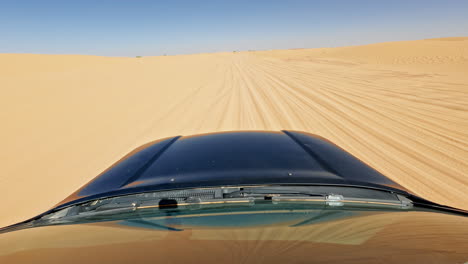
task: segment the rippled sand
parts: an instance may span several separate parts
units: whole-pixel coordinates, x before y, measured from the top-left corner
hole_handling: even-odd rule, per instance
[[[0,118],[1,122],[0,155],[0,227],[40,214],[67,196],[131,150],[151,140],[169,136],[233,130],[302,130],[324,136],[415,193],[439,203],[468,209],[468,38],[447,38],[441,39],[384,43],[352,47],[246,52],[131,58],[60,55],[0,54]]]

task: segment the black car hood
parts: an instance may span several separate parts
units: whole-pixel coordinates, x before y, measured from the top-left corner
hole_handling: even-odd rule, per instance
[[[291,131],[236,131],[167,138],[149,143],[134,150],[101,174],[57,205],[56,209],[66,206],[104,197],[152,191],[219,186],[284,184],[329,185],[343,185],[382,189],[404,193],[409,192],[398,184],[381,174],[350,154],[322,137],[303,132]]]

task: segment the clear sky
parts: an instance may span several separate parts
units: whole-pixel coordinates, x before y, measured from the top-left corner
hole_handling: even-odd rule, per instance
[[[468,0],[367,0],[330,0],[316,1],[282,0],[219,1],[147,0],[0,0],[0,53],[82,54],[111,56],[162,55],[225,51],[326,47],[355,45],[387,41],[407,40],[454,36],[468,36]]]

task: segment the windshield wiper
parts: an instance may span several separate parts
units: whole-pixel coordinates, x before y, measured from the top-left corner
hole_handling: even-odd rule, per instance
[[[119,216],[129,216],[151,210],[177,210],[181,209],[196,210],[203,208],[218,208],[228,206],[251,206],[257,203],[285,204],[290,203],[305,203],[312,205],[335,207],[353,207],[407,209],[412,208],[412,202],[408,199],[401,195],[385,191],[351,187],[329,186],[252,186],[248,187],[223,187],[192,189],[143,193],[99,199],[85,203],[68,207],[46,215],[37,220],[35,224],[58,224],[71,223],[85,219],[90,220],[104,220]]]
[[[229,197],[247,197],[264,198],[264,200],[270,200],[274,203],[295,202],[293,203],[302,202],[315,203],[324,204],[328,206],[362,205],[369,206],[386,206],[402,208],[411,208],[412,204],[410,200],[401,195],[393,194],[384,197],[373,195],[373,191],[367,191],[367,198],[363,194],[359,195],[344,196],[343,194],[337,194],[330,192],[324,192],[323,188],[321,192],[314,192],[313,188],[308,192],[301,191],[300,190],[295,191],[296,188],[291,189],[285,188],[280,189],[278,188],[262,188],[254,187],[252,188],[242,188],[242,190],[232,192],[227,195]]]

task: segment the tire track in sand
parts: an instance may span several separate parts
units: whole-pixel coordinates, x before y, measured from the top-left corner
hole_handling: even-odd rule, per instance
[[[238,78],[244,90],[240,103],[244,114],[241,118],[249,118],[242,121],[239,129],[251,129],[253,120],[259,122],[255,128],[261,127],[265,129],[282,126],[283,129],[293,129],[304,130],[319,134],[332,140],[399,183],[419,194],[439,202],[464,208],[466,200],[460,201],[460,197],[464,197],[468,183],[465,173],[468,169],[466,152],[467,141],[459,131],[460,127],[451,130],[449,126],[443,127],[439,124],[445,122],[453,126],[455,121],[463,122],[456,116],[438,115],[439,111],[452,111],[459,114],[456,109],[440,103],[432,104],[430,98],[419,97],[406,90],[404,97],[385,83],[374,81],[358,81],[366,75],[357,71],[345,76],[316,70],[320,65],[299,68],[282,61],[274,62],[247,54],[238,54],[234,66],[238,68],[233,78]],[[406,111],[401,106],[411,102],[410,108],[417,111]],[[285,119],[289,120],[287,128],[277,122]],[[451,86],[446,90],[460,90]],[[420,83],[424,79],[417,79],[414,83]],[[440,110],[434,112],[434,106]]]

